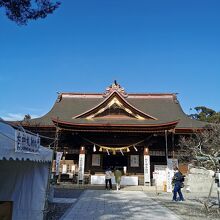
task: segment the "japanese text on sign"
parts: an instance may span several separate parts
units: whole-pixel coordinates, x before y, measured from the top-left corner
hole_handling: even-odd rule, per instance
[[[25,133],[26,132],[16,130],[15,133],[15,150],[16,152],[31,153],[35,153],[35,154],[39,153],[40,143],[40,137],[37,135],[33,135]]]

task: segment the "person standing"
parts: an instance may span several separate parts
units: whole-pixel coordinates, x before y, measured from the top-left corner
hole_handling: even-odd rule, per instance
[[[184,177],[177,167],[175,167],[174,170],[175,173],[172,181],[174,185],[173,194],[173,198],[172,200],[174,201],[184,201],[184,199],[183,195],[181,191],[181,187],[182,187],[184,181]],[[179,196],[179,199],[177,200],[177,192]]]
[[[122,173],[119,169],[116,169],[114,172],[116,185],[116,189],[117,191],[120,190],[120,185]]]
[[[112,172],[110,168],[107,168],[105,172],[105,182],[106,186],[105,184],[106,191],[108,189],[108,185],[109,185],[109,189],[113,190],[112,189],[112,183],[111,179],[112,175]]]

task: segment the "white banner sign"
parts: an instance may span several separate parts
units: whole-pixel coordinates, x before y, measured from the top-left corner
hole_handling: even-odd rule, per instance
[[[66,174],[67,172],[67,164],[63,164],[62,167],[62,174]]]
[[[163,186],[166,181],[166,173],[167,165],[154,165],[154,170],[153,177],[155,180],[155,184],[160,187],[164,187]]]
[[[130,155],[130,167],[139,167],[139,155]]]
[[[178,167],[178,160],[176,159],[167,159],[167,168],[166,172],[167,176],[166,174],[167,178],[167,192],[172,192],[172,179],[174,175],[174,168],[177,167]]]
[[[56,175],[59,175],[59,171],[60,163],[62,156],[63,152],[56,152]]]
[[[148,155],[144,155],[144,183],[150,183],[150,156]]]
[[[40,137],[37,135],[33,135],[25,133],[26,132],[16,130],[15,133],[15,150],[16,152],[31,153],[37,154],[39,153],[40,143]]]
[[[100,166],[100,154],[92,154],[92,166]]]
[[[85,154],[80,154],[79,157],[79,166],[78,175],[78,179],[79,181],[83,181],[84,177],[84,172],[85,158]]]

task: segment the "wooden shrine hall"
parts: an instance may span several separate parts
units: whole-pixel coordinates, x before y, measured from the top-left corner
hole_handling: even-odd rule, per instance
[[[102,173],[106,167],[117,168],[124,169],[125,175],[144,175],[145,169],[149,169],[151,179],[155,166],[162,165],[167,165],[167,158],[174,158],[178,148],[178,140],[181,135],[187,135],[202,129],[206,125],[202,122],[190,119],[183,111],[175,93],[156,94],[146,93],[126,93],[124,89],[115,81],[102,93],[59,93],[56,102],[50,111],[45,115],[39,118],[26,120],[20,122],[24,128],[30,131],[55,138],[54,144],[50,141],[42,139],[42,143],[45,147],[49,145],[56,151],[63,152],[63,160],[73,162],[66,165],[66,172],[76,172],[79,167],[79,156],[80,152],[86,155],[83,167],[85,173],[97,174]],[[148,155],[149,159],[148,168],[145,167],[144,155]]]

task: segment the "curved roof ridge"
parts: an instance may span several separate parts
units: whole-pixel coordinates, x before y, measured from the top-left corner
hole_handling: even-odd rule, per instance
[[[103,97],[104,93],[88,92],[87,92],[60,92],[60,95],[102,95]],[[165,93],[157,92],[159,93],[154,92],[156,93],[141,92],[139,93],[126,93],[129,95],[138,95],[142,96],[143,95],[162,95],[160,96],[167,95],[176,95],[179,93],[171,93],[163,92]]]

